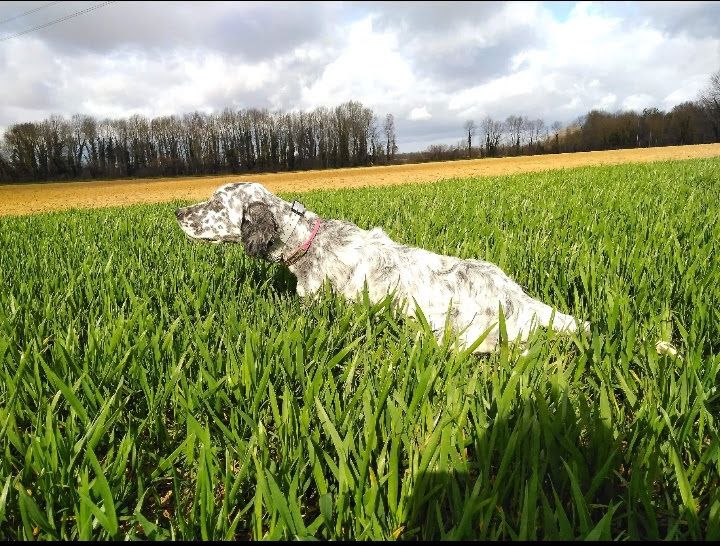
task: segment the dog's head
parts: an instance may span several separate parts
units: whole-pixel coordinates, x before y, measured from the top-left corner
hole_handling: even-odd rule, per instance
[[[193,239],[214,243],[230,242],[243,244],[246,252],[253,257],[265,258],[274,241],[279,235],[278,219],[282,219],[284,210],[289,205],[257,183],[233,183],[220,186],[207,201],[176,210],[176,218],[186,235]]]

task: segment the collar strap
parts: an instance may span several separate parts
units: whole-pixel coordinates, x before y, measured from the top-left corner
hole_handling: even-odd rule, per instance
[[[294,213],[290,221],[284,225],[279,237],[269,250],[268,256],[271,261],[277,262],[282,260],[282,251],[285,247],[288,241],[293,234],[301,218],[304,217],[306,210],[304,206],[297,201],[293,201],[291,205],[291,212]]]
[[[314,224],[313,229],[307,241],[295,249],[291,255],[287,258],[282,261],[286,266],[290,266],[306,254],[312,243],[318,231],[321,224],[320,218],[317,218]]]

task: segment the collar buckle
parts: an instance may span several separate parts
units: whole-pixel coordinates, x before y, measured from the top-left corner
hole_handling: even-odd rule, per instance
[[[304,217],[306,210],[306,209],[303,204],[295,200],[295,201],[292,202],[291,207],[291,212],[292,212],[299,215]]]

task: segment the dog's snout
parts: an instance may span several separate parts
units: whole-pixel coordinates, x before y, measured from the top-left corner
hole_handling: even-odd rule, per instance
[[[180,220],[182,219],[184,215],[184,211],[181,209],[176,209],[175,214],[177,219]]]

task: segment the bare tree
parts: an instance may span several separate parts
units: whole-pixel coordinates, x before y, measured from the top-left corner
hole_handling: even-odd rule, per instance
[[[387,114],[386,117],[383,129],[385,134],[387,143],[386,150],[386,157],[388,161],[393,158],[397,151],[395,130],[394,117],[392,114]]]
[[[720,140],[720,69],[711,76],[708,86],[700,93],[699,101],[709,118],[713,128],[714,136],[716,141]]]
[[[467,135],[468,154],[468,158],[472,158],[472,137],[475,136],[476,130],[477,128],[473,120],[467,120],[463,125],[465,132]]]
[[[526,144],[528,149],[528,153],[532,153],[534,143],[535,129],[535,121],[528,118],[523,118],[521,126],[522,142]]]
[[[371,121],[369,137],[370,141],[370,147],[371,159],[369,164],[371,166],[380,161],[382,157],[384,148],[383,139],[380,128],[379,129],[377,116],[373,115]]]
[[[490,157],[496,156],[498,152],[500,142],[504,129],[502,122],[498,122],[494,120],[488,115],[483,121],[481,125],[483,133],[485,137],[485,145],[486,155]]]
[[[541,141],[543,134],[546,130],[545,122],[541,119],[537,119],[533,120],[527,120],[526,125],[528,136],[530,152],[531,154],[540,150]]]
[[[553,153],[560,153],[559,138],[559,134],[563,127],[561,122],[555,120],[551,126],[551,130],[554,134],[553,141]]]
[[[507,128],[510,147],[514,148],[516,155],[519,155],[521,150],[521,139],[526,123],[525,119],[521,116],[509,115],[505,122]]]

